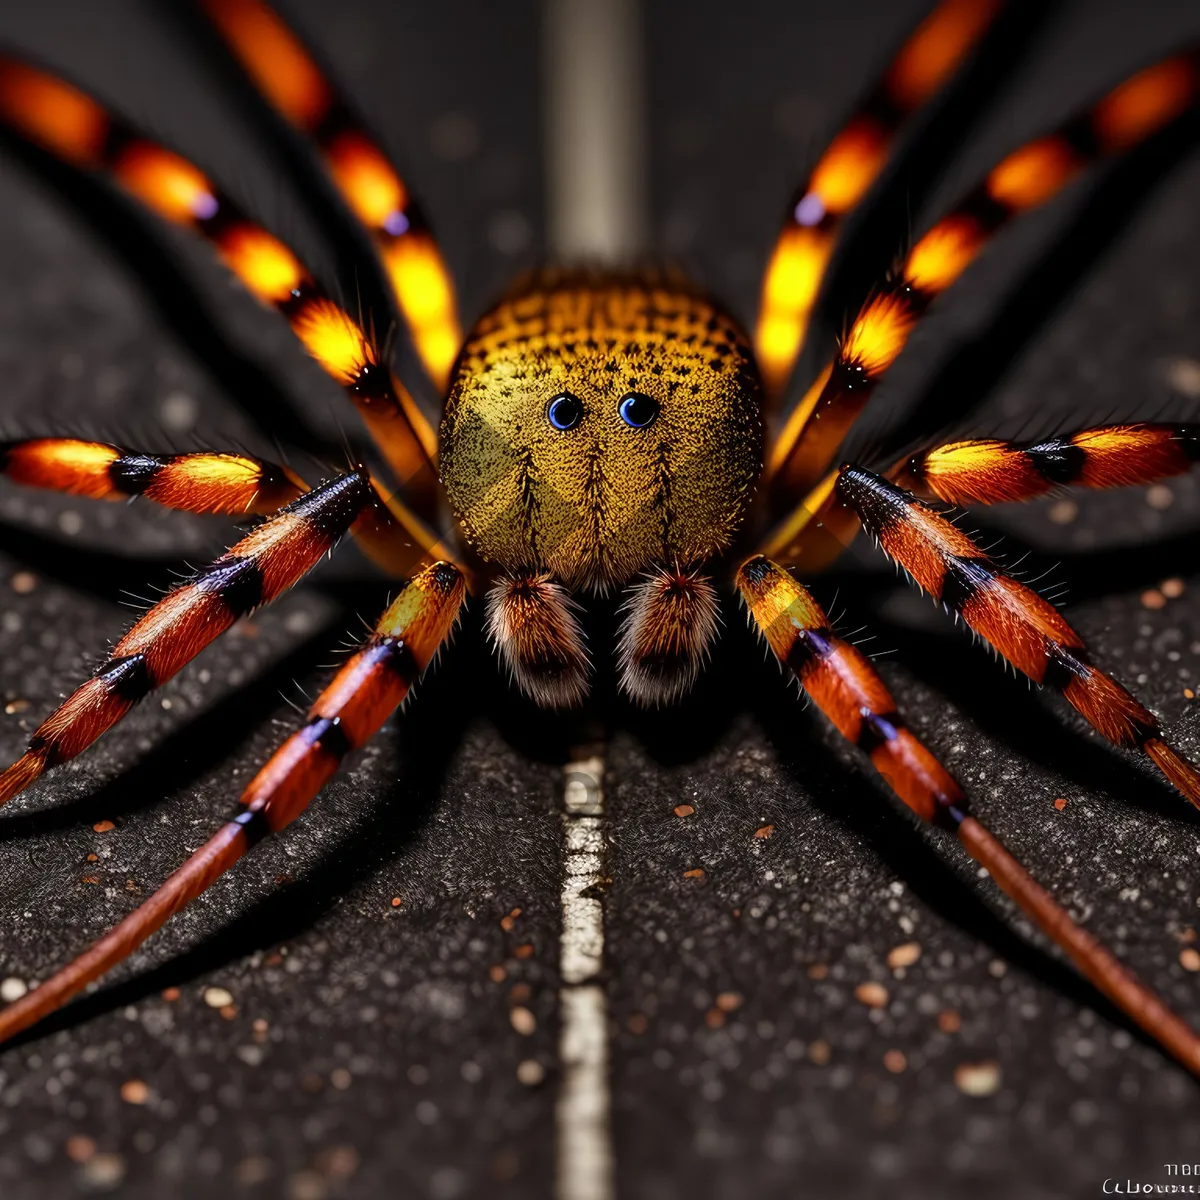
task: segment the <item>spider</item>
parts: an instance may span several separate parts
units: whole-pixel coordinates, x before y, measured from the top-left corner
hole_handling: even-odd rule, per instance
[[[1114,1004],[1193,1071],[1200,1070],[1200,1045],[1192,1031],[1041,889],[974,815],[961,786],[910,730],[872,663],[838,632],[799,578],[822,570],[861,527],[913,581],[1030,680],[1056,690],[1111,743],[1142,754],[1190,801],[1200,807],[1200,776],[1147,709],[1109,675],[1054,606],[1017,579],[944,512],[945,507],[1028,499],[1068,485],[1103,489],[1183,474],[1200,455],[1196,426],[1115,423],[1024,443],[979,438],[925,446],[867,465],[839,459],[846,436],[927,311],[1008,223],[1051,198],[1096,161],[1126,153],[1192,110],[1200,89],[1196,52],[1174,54],[1118,83],[1079,114],[1009,154],[918,240],[851,319],[834,355],[790,410],[784,404],[815,300],[845,219],[881,173],[903,124],[941,88],[986,33],[1000,6],[981,0],[944,0],[910,38],[795,196],[764,281],[760,316],[752,338],[718,302],[673,270],[554,267],[524,276],[463,337],[449,277],[422,211],[355,115],[296,38],[259,0],[206,0],[202,7],[261,92],[313,147],[377,249],[424,370],[447,397],[439,424],[432,423],[389,365],[386,351],[283,242],[242,211],[203,171],[41,66],[7,57],[0,62],[0,117],[11,130],[78,171],[106,172],[141,204],[206,238],[250,293],[277,312],[355,406],[394,482],[358,466],[312,489],[293,469],[237,452],[158,455],[78,438],[24,438],[4,445],[3,472],[16,483],[105,499],[139,496],[191,512],[262,515],[265,521],[140,618],[88,680],[38,726],[22,756],[0,778],[2,802],[78,754],[242,617],[297,583],[348,533],[402,587],[367,639],[315,701],[308,716],[246,788],[238,812],[141,906],[83,955],[0,1013],[0,1036],[9,1037],[41,1019],[129,954],[263,838],[295,820],[351,753],[368,742],[447,642],[471,593],[482,599],[488,633],[515,686],[545,708],[573,707],[586,699],[592,667],[576,596],[620,592],[623,610],[615,648],[620,688],[635,705],[672,704],[692,688],[718,635],[722,571],[772,655],[913,814],[951,833]]]

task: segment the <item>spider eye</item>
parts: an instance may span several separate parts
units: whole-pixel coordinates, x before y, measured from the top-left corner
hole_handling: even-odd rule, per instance
[[[580,400],[570,393],[562,393],[552,399],[549,403],[546,410],[547,418],[552,426],[558,431],[568,431],[578,425],[583,415],[583,406]]]
[[[619,414],[624,421],[633,428],[644,428],[650,425],[658,416],[660,408],[658,401],[647,395],[634,392],[624,396],[619,405]]]

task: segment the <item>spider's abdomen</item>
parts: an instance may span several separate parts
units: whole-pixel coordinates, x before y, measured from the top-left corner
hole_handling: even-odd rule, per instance
[[[647,273],[627,276],[542,272],[523,282],[480,320],[467,339],[453,379],[441,430],[439,467],[451,503],[471,542],[483,557],[505,568],[547,570],[571,587],[604,588],[625,582],[653,561],[697,565],[727,545],[747,506],[761,467],[761,390],[749,343],[734,319],[680,279]]]

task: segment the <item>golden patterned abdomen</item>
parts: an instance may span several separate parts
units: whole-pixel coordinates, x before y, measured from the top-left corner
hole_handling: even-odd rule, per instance
[[[761,398],[759,378],[746,337],[732,318],[681,280],[657,275],[623,276],[542,272],[521,284],[479,321],[467,339],[453,380],[440,434],[440,469],[451,504],[471,543],[484,558],[508,569],[544,569],[572,587],[603,589],[625,582],[652,562],[697,565],[727,546],[748,504],[761,466]]]

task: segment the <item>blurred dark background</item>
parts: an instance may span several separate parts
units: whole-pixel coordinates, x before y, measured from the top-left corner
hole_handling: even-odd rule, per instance
[[[608,930],[617,1178],[622,1197],[1093,1196],[1107,1176],[1167,1182],[1162,1163],[1200,1161],[1196,1084],[1076,981],[942,839],[917,832],[768,667],[731,608],[715,671],[676,714],[632,714],[601,689],[596,711],[611,725]],[[0,1195],[20,1200],[112,1189],[124,1196],[550,1196],[553,1185],[560,766],[575,727],[545,718],[508,693],[472,621],[420,696],[286,834],[244,863],[91,996],[0,1056]],[[92,432],[144,449],[273,445],[246,413],[295,412],[313,436],[339,443],[347,412],[285,328],[231,284],[201,246],[9,146],[0,161],[0,409],[7,432]],[[1191,130],[1180,130],[1021,223],[938,308],[877,399],[862,445],[900,425],[1004,434],[1135,416],[1196,417],[1200,395],[1200,171]],[[387,592],[349,548],[311,583],[237,629],[105,740],[0,817],[1,980],[9,990],[43,977],[145,896],[224,815],[251,771],[298,720],[292,709]],[[881,668],[916,728],[968,786],[978,811],[1064,900],[1196,1024],[1200,1001],[1186,951],[1195,935],[1200,821],[1145,767],[1107,750],[1068,711],[1014,680],[869,556],[857,555],[816,591],[876,636]],[[654,231],[660,252],[684,263],[749,321],[762,268],[791,188],[926,4],[728,5],[651,0],[645,7]],[[293,0],[285,8],[330,64],[423,197],[456,275],[468,319],[545,250],[537,5]],[[910,156],[867,209],[825,307],[828,330],[905,237],[1009,148],[1200,30],[1195,4],[1082,0],[1027,8],[974,79],[914,132]],[[123,606],[226,544],[228,525],[139,506],[103,506],[0,487],[0,749],[9,756],[131,618]],[[1199,488],[1191,480],[977,514],[974,522],[1066,588],[1066,610],[1106,665],[1155,709],[1191,756],[1200,754],[1193,692],[1200,674]],[[46,1],[0,9],[0,40],[66,74],[206,167],[350,295],[359,282],[324,235],[319,197],[301,194],[239,90],[166,3]],[[865,981],[888,989],[881,1009],[854,998]],[[916,963],[889,968],[889,951],[916,942]]]

